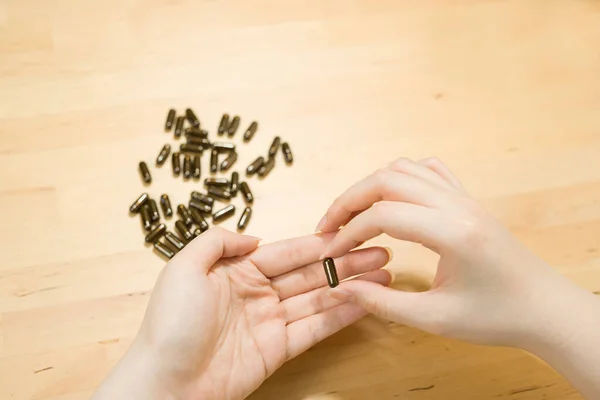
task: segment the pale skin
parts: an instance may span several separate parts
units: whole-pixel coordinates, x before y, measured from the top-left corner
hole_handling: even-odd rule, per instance
[[[195,240],[167,264],[158,281],[141,328],[132,347],[97,392],[94,399],[244,399],[283,363],[369,313],[433,333],[483,344],[519,347],[543,358],[589,399],[600,397],[600,299],[569,282],[518,242],[507,230],[468,195],[458,179],[436,158],[416,162],[400,159],[355,184],[334,201],[317,228],[321,233],[260,246],[257,239],[214,228]],[[440,255],[438,271],[430,291],[418,293],[400,292],[387,287],[393,278],[382,268],[389,260],[388,250],[376,247],[352,251],[357,246],[380,234],[421,244]],[[320,262],[323,257],[335,258],[340,279],[361,275],[328,290]]]

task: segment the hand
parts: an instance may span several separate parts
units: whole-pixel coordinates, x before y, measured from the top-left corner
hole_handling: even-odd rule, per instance
[[[580,291],[523,246],[496,220],[490,215],[466,193],[458,179],[438,159],[427,159],[417,163],[406,159],[399,159],[387,167],[379,170],[350,188],[335,200],[317,228],[325,232],[333,232],[345,225],[327,247],[325,255],[334,257],[344,254],[358,244],[383,233],[399,239],[419,243],[440,255],[437,273],[430,291],[418,293],[401,292],[363,281],[345,282],[329,293],[335,298],[352,302],[381,317],[438,334],[479,343],[525,347],[539,339],[553,317],[545,312],[549,307],[564,308],[552,295],[559,292],[566,296]]]
[[[159,398],[196,399],[244,399],[286,361],[298,355],[325,338],[363,317],[366,313],[361,307],[328,297],[325,277],[319,258],[335,234],[311,235],[257,247],[258,239],[233,233],[220,228],[213,228],[193,241],[168,263],[159,278],[149,303],[146,315],[138,336],[124,363],[152,365],[152,373],[136,381],[159,382],[161,387],[153,389],[152,393],[162,393]],[[374,247],[349,253],[337,259],[341,278],[364,274],[359,279],[378,285],[388,285],[392,278],[386,270],[380,270],[390,259],[385,248]],[[127,361],[144,358],[143,362]],[[129,371],[136,367],[122,368]],[[107,394],[105,398],[117,398]],[[130,399],[134,397],[128,389]]]

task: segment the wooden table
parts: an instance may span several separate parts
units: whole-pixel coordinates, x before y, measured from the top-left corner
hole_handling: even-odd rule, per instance
[[[435,154],[447,162],[471,192],[532,248],[568,277],[590,290],[600,291],[600,4],[589,0],[438,1],[330,1],[308,0],[271,1],[113,0],[0,0],[0,237],[3,256],[0,265],[0,399],[86,400],[127,348],[137,330],[155,279],[164,262],[144,246],[139,220],[128,215],[128,206],[143,189],[136,167],[139,160],[153,161],[163,143],[174,140],[162,130],[167,109],[192,106],[213,135],[223,111],[242,116],[242,130],[254,119],[260,121],[259,132],[242,153],[237,168],[244,167],[278,135],[291,143],[297,160],[292,168],[279,163],[266,181],[252,182],[257,201],[248,233],[272,240],[310,233],[333,198],[353,182],[400,155],[417,159]],[[368,317],[286,364],[250,398],[255,399],[485,399],[580,399],[579,395],[560,377],[536,358],[517,350],[481,347],[443,338]],[[390,267],[397,272],[396,288],[426,287],[435,272],[435,257],[416,246],[383,238],[374,242],[391,246],[397,254]],[[177,204],[199,184],[172,179],[169,168],[153,169],[154,182],[148,190],[153,197],[167,192]]]

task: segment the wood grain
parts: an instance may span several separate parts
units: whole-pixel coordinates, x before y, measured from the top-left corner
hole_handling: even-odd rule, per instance
[[[164,262],[144,246],[139,221],[127,215],[127,207],[144,188],[136,171],[139,160],[153,161],[164,143],[174,140],[162,130],[167,109],[192,107],[213,135],[223,112],[242,116],[241,130],[255,119],[261,123],[256,138],[241,151],[238,170],[265,151],[276,134],[291,143],[296,158],[293,168],[279,162],[267,180],[251,183],[257,201],[248,232],[270,241],[311,232],[329,203],[347,186],[393,158],[439,156],[464,180],[465,186],[526,243],[568,277],[591,291],[600,291],[600,51],[600,4],[586,0],[425,1],[259,0],[245,1],[139,0],[0,0],[0,235],[3,260],[0,264],[0,399],[86,400],[127,347],[138,327],[155,280]],[[250,398],[255,399],[482,399],[581,399],[561,377],[535,358],[518,350],[481,347],[428,335],[413,329],[367,317],[285,365]],[[374,241],[394,248],[398,288],[427,285],[435,271],[435,257],[416,246],[381,238]],[[169,168],[153,169],[154,183],[146,190],[155,197],[168,192],[174,204],[184,201],[195,183],[172,179]],[[232,229],[237,217],[223,224]]]

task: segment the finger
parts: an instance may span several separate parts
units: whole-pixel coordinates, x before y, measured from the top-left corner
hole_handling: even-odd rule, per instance
[[[358,243],[365,241],[384,233],[398,239],[419,243],[437,252],[442,245],[448,227],[444,225],[439,211],[425,207],[404,203],[383,201],[376,204],[350,221],[335,237],[329,244],[323,257],[338,257],[345,254]]]
[[[258,245],[259,239],[251,236],[237,234],[220,227],[213,227],[201,235],[190,242],[185,248],[180,251],[176,257],[177,260],[186,260],[191,262],[188,264],[207,273],[219,259],[244,255],[255,249]]]
[[[368,313],[356,304],[345,303],[330,309],[326,311],[295,322],[287,326],[287,336],[288,340],[287,357],[288,360],[295,357],[326,338],[364,317]]]
[[[321,261],[318,261],[271,279],[271,285],[278,294],[281,300],[327,285],[326,277]],[[338,258],[335,261],[339,279],[342,280],[352,276],[358,275],[381,268],[387,264],[392,256],[385,248],[379,247],[370,248],[353,251]]]
[[[286,315],[288,324],[310,316],[318,314],[345,302],[327,295],[329,291],[329,287],[325,286],[300,295],[289,298],[281,303],[284,308]],[[373,271],[354,279],[368,281],[381,285],[388,286],[392,280],[392,276],[390,272],[383,269]]]
[[[353,214],[364,210],[370,207],[375,203],[381,201],[397,201],[429,207],[436,207],[440,205],[441,197],[437,189],[430,184],[412,176],[387,169],[380,169],[370,176],[354,185],[336,199],[327,212],[323,223],[320,229],[324,232],[332,232],[348,222]]]
[[[454,186],[437,173],[425,166],[419,163],[417,163],[407,158],[399,158],[390,164],[387,168],[397,172],[400,172],[414,177],[441,188],[448,189],[454,189]]]
[[[450,170],[442,161],[435,157],[431,157],[419,161],[419,165],[420,164],[426,167],[437,174],[452,185],[454,187],[460,190],[465,190],[461,182]]]

